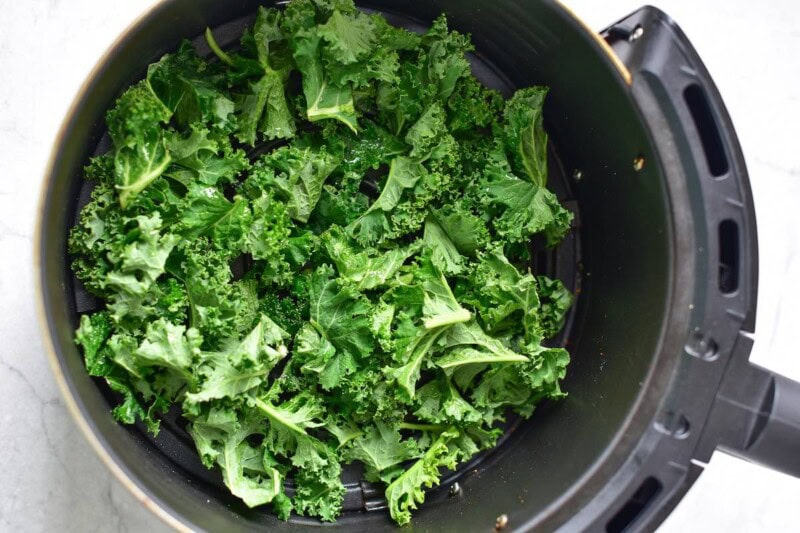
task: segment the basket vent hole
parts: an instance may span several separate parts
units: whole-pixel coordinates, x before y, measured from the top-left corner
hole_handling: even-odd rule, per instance
[[[736,292],[739,287],[739,270],[740,258],[739,231],[737,223],[729,218],[720,223],[718,230],[719,246],[719,264],[718,283],[720,292],[726,295],[730,295]]]
[[[685,89],[684,98],[692,117],[704,151],[709,171],[716,178],[723,177],[730,169],[718,127],[703,89],[698,84],[692,84]]]
[[[663,487],[660,481],[653,477],[648,477],[642,483],[633,495],[625,504],[609,521],[606,526],[607,533],[619,533],[627,530],[636,520],[650,505],[661,491]]]

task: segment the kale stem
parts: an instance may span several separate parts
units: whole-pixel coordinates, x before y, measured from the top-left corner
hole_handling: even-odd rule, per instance
[[[447,428],[445,425],[437,424],[424,424],[414,423],[402,422],[398,425],[400,429],[414,430],[425,431],[441,431]]]
[[[268,403],[258,398],[254,398],[254,402],[261,411],[269,417],[270,421],[277,423],[299,434],[307,435],[306,431],[289,420],[286,419],[284,415]]]
[[[206,28],[205,35],[206,40],[209,46],[216,56],[224,63],[230,66],[234,65],[232,58],[221,49],[219,45],[216,41],[212,33],[210,28]]]

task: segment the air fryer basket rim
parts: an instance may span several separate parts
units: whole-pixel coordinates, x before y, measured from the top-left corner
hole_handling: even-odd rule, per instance
[[[164,505],[151,495],[147,489],[139,485],[125,466],[111,454],[102,440],[98,438],[97,429],[91,419],[86,417],[72,389],[60,363],[49,327],[48,309],[44,295],[43,281],[40,277],[40,292],[43,296],[39,299],[43,330],[48,338],[47,349],[53,369],[62,392],[67,401],[68,409],[91,444],[103,461],[121,482],[141,502],[169,525],[181,530],[191,530],[190,523],[172,513],[168,506]],[[151,19],[159,16],[159,11],[166,5],[172,3],[168,0],[154,6],[126,29],[98,62],[74,101],[57,138],[61,139],[70,130],[70,120],[98,74],[114,54],[117,48],[127,39],[130,34],[148,23]],[[606,41],[602,39],[559,2],[553,2],[574,20],[596,47],[599,55],[604,57],[611,69],[616,70],[620,83],[631,84],[631,74],[610,49]],[[57,159],[58,148],[61,143],[57,141],[48,167],[47,176],[52,175]],[[48,201],[48,183],[42,188],[42,214]],[[633,421],[636,408],[629,415],[629,421]],[[619,448],[615,446],[609,448],[608,455]],[[592,473],[588,472],[584,478],[590,478]],[[620,439],[624,438],[624,432],[620,431]],[[41,223],[36,230],[41,232]],[[564,495],[563,499],[567,499],[570,495]],[[42,243],[40,234],[37,238]]]
[[[661,521],[703,470],[689,460],[706,460],[719,440],[718,429],[702,431],[713,404],[717,410],[716,387],[725,382],[724,370],[738,362],[746,362],[752,341],[739,330],[753,332],[757,263],[754,216],[744,164],[731,122],[707,73],[683,34],[664,14],[648,7],[610,27],[602,40],[558,1],[542,0],[541,4],[560,11],[581,32],[598,57],[615,75],[617,85],[628,87],[635,112],[647,126],[653,149],[643,150],[646,164],[662,171],[670,205],[671,277],[667,304],[670,310],[659,343],[659,356],[655,357],[642,391],[604,455],[572,487],[537,517],[519,517],[510,525],[524,529],[535,526],[551,529],[569,522],[570,526],[609,525],[626,509],[625,505],[639,489],[658,486],[650,495],[651,507],[638,510],[628,523],[638,528]],[[43,185],[36,239],[40,246],[33,260],[38,271],[39,315],[49,360],[70,413],[104,463],[133,495],[169,525],[182,531],[198,526],[190,517],[180,516],[158,496],[115,454],[82,400],[66,367],[53,312],[55,290],[46,275],[48,209],[59,205],[51,190],[62,155],[63,139],[74,128],[77,115],[104,69],[135,32],[141,31],[181,0],[167,0],[154,6],[129,27],[103,55],[77,95],[57,137]],[[694,68],[697,82],[709,99],[730,164],[729,179],[715,181],[740,205],[731,212],[713,202],[721,194],[705,181],[707,173],[700,168],[706,157],[695,149],[698,143],[691,118],[675,99],[683,96],[681,80],[670,73],[683,61]],[[704,280],[716,279],[714,252],[697,255],[696,245],[704,240],[726,215],[737,223],[744,257],[738,290],[720,300]],[[713,340],[718,350],[713,361],[690,353],[693,332],[702,332],[699,341]],[[625,34],[640,24],[649,29],[640,49],[635,49]],[[663,65],[653,65],[648,50],[671,51]],[[702,407],[693,413],[686,403],[691,392],[693,402],[702,391]],[[725,314],[734,315],[734,324],[720,324]],[[675,283],[682,279],[701,280],[697,284]],[[687,420],[692,420],[692,432],[682,425]]]

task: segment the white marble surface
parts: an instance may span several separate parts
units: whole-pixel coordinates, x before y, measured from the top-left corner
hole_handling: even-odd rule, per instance
[[[101,464],[69,418],[49,370],[36,322],[33,299],[32,236],[40,183],[52,141],[69,104],[87,73],[115,37],[153,2],[148,0],[110,2],[102,0],[0,0],[3,23],[0,33],[0,292],[3,301],[0,327],[0,531],[161,531],[167,528],[137,504]],[[758,323],[753,360],[800,380],[800,354],[797,349],[800,290],[800,235],[796,219],[800,200],[800,7],[796,0],[749,1],[745,0],[660,0],[656,3],[678,20],[699,51],[716,80],[733,116],[751,173],[759,227],[761,263]],[[664,532],[696,531],[786,531],[800,529],[799,481],[717,454],[692,490],[660,530]],[[568,2],[597,29],[639,7],[641,0],[572,0]]]

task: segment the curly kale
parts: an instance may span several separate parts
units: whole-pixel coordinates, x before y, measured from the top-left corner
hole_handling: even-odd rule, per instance
[[[76,335],[90,375],[104,378],[120,399],[112,414],[122,423],[142,421],[156,434],[162,412],[174,405],[182,411],[203,464],[220,470],[228,489],[250,507],[268,504],[284,520],[293,512],[332,522],[340,514],[343,500],[342,465],[361,462],[366,480],[384,484],[391,518],[404,525],[443,473],[497,443],[501,425],[511,411],[527,417],[542,399],[560,399],[569,353],[542,343],[562,330],[573,297],[560,281],[533,274],[521,260],[530,241],[556,245],[570,229],[572,216],[547,187],[547,134],[542,121],[546,88],[523,88],[507,101],[471,76],[468,55],[473,49],[469,36],[449,30],[443,15],[422,35],[391,26],[382,16],[358,11],[351,0],[292,0],[284,9],[262,8],[233,51],[222,50],[210,30],[205,33],[212,54],[201,58],[188,41],[149,67],[146,78],[123,93],[106,117],[113,148],[88,163],[84,175],[95,187],[69,238],[76,278],[101,302],[101,309],[82,316]],[[292,479],[291,497],[283,488]]]

